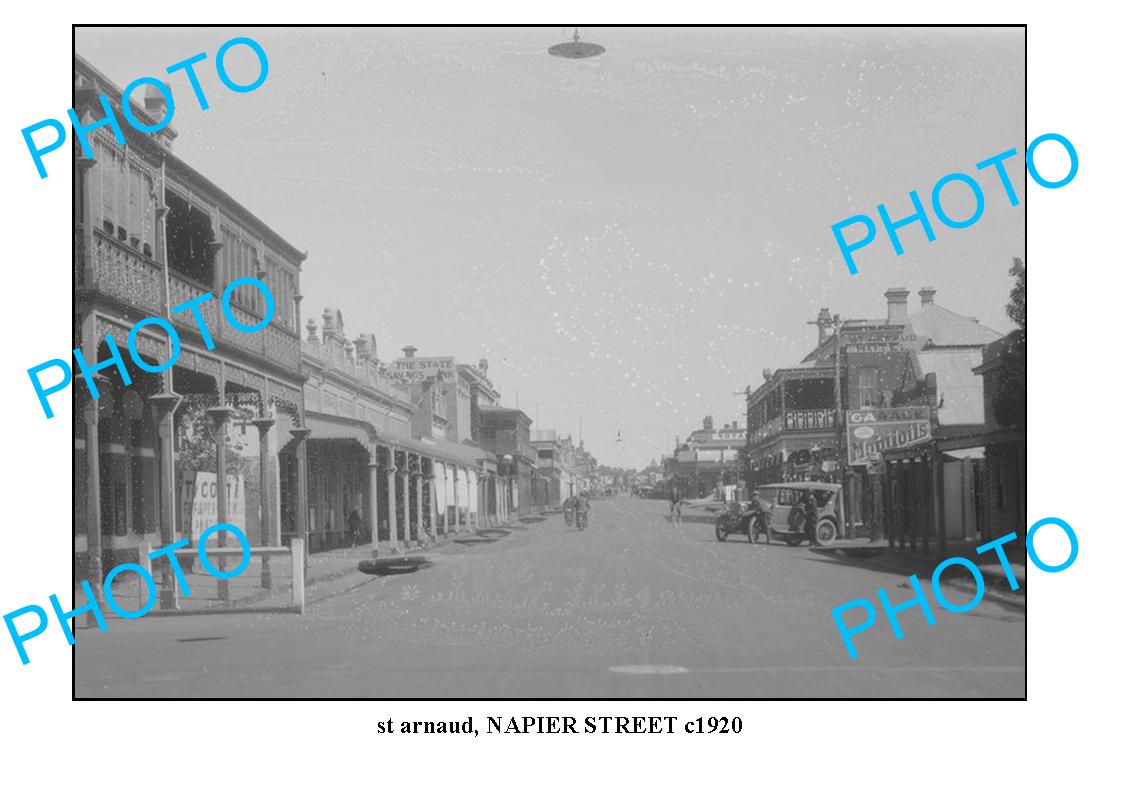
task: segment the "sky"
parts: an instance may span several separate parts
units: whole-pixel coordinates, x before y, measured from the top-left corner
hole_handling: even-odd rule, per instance
[[[794,365],[813,347],[817,331],[807,324],[823,306],[848,318],[884,318],[886,288],[908,287],[913,310],[922,285],[937,288],[936,302],[1005,333],[1010,261],[1025,254],[1024,165],[1015,157],[1009,169],[1020,204],[1012,208],[993,171],[976,172],[976,162],[1025,143],[1025,49],[1022,29],[581,28],[582,38],[605,46],[606,54],[586,61],[552,58],[546,49],[572,36],[572,28],[275,28],[77,29],[76,51],[121,86],[203,51],[209,58],[196,68],[211,108],[201,111],[182,73],[167,79],[175,97],[176,154],[223,188],[308,256],[301,277],[304,316],[341,309],[348,337],[374,333],[381,359],[394,359],[409,344],[422,356],[450,356],[473,364],[483,357],[506,405],[522,408],[539,427],[574,434],[604,464],[639,468],[666,453],[710,414],[718,425],[743,418],[745,385],[760,387],[763,369]],[[915,189],[928,209],[934,183],[951,171],[976,175],[987,201],[981,220],[968,229],[947,229],[932,216],[936,240],[929,243],[917,223],[900,230],[904,254],[896,257],[882,228],[873,244],[855,254],[859,274],[848,274],[830,225],[884,203],[894,219],[912,213],[908,192]],[[224,89],[212,66],[220,45],[234,36],[250,36],[264,47],[271,69],[263,86],[244,95]],[[970,191],[954,184],[941,197],[953,219],[971,215]],[[246,83],[255,75],[247,48],[230,50],[229,72]]]

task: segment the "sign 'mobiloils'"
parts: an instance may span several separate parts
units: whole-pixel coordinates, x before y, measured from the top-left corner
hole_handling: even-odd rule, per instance
[[[883,451],[931,440],[930,408],[925,406],[855,410],[846,415],[849,465],[854,466],[865,466],[877,461]]]

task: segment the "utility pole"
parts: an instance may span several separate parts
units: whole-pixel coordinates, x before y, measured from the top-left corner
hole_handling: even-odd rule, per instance
[[[838,431],[837,452],[840,470],[839,513],[840,523],[843,527],[846,538],[852,538],[853,534],[846,503],[848,480],[848,453],[846,442],[841,393],[841,361],[842,351],[840,334],[843,321],[839,315],[835,314],[831,320],[834,331],[834,377],[836,420]]]
[[[746,492],[749,487],[749,447],[750,443],[749,436],[749,420],[751,389],[750,385],[746,383],[745,390],[734,392],[734,395],[745,395],[745,443],[742,449],[743,453],[743,461],[745,469],[745,480]]]

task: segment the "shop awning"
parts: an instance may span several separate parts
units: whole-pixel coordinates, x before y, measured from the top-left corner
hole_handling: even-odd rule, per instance
[[[473,468],[480,467],[483,462],[488,461],[495,462],[495,455],[481,448],[432,438],[423,438],[412,441],[423,453],[436,459]]]
[[[373,457],[376,446],[393,447],[416,454],[474,469],[489,466],[494,471],[495,455],[481,448],[430,438],[416,439],[392,432],[378,430],[371,424],[365,421],[311,411],[305,413],[306,426],[312,431],[312,440],[344,440],[360,443]]]
[[[328,415],[306,410],[305,417],[306,426],[312,431],[312,440],[343,440],[356,442],[363,446],[373,457],[374,454],[374,437],[377,432],[372,425],[364,421],[332,415]]]
[[[968,447],[951,450],[940,451],[948,457],[959,460],[974,459],[985,459],[985,447]]]

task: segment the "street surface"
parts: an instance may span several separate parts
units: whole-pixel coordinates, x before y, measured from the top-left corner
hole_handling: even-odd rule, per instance
[[[931,600],[938,624],[930,627],[916,607],[899,615],[907,636],[897,640],[883,614],[872,629],[855,637],[860,659],[849,659],[829,611],[857,597],[877,602],[876,589],[883,586],[897,605],[913,597],[903,577],[782,544],[752,545],[740,537],[717,543],[711,522],[685,522],[677,529],[667,521],[667,503],[620,497],[595,501],[588,531],[568,530],[559,514],[489,544],[446,544],[431,554],[434,566],[413,573],[379,578],[356,574],[309,590],[307,613],[153,617],[111,621],[108,633],[79,628],[75,657],[77,697],[434,697],[438,698],[551,697],[665,698],[682,697],[1023,697],[1025,692],[1025,615],[987,600],[968,614],[948,614]],[[966,604],[970,595],[948,590],[950,600]]]

